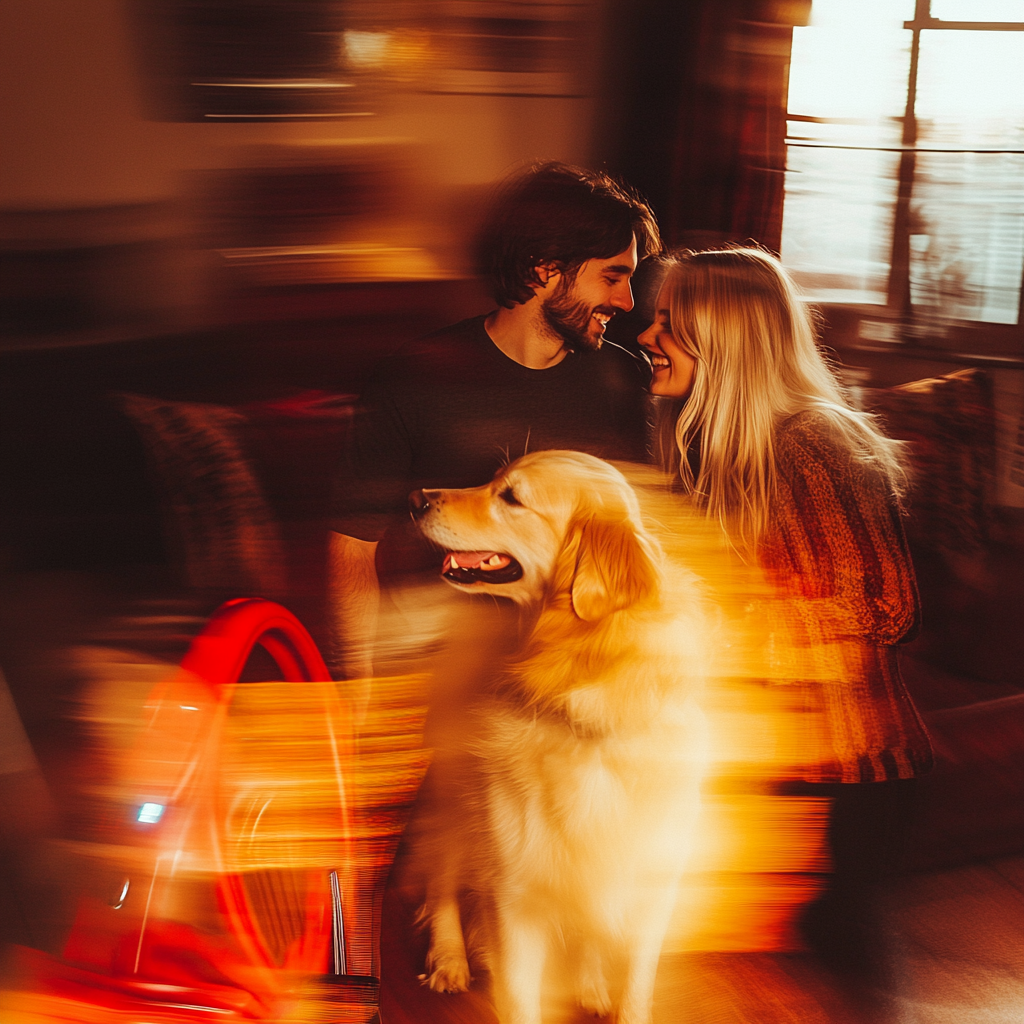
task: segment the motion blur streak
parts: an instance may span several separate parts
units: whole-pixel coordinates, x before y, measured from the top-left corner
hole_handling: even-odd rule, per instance
[[[781,255],[813,301],[825,302],[825,344],[893,435],[910,441],[916,477],[907,523],[922,592],[922,636],[904,651],[904,673],[933,736],[937,768],[920,781],[909,866],[886,906],[906,958],[902,1009],[919,1024],[1017,1024],[1024,1001],[1024,513],[1024,380],[1019,310],[1024,249],[1024,3],[1020,0],[530,0],[8,0],[0,6],[0,105],[6,158],[0,183],[0,659],[11,692],[0,686],[0,914],[14,969],[2,981],[0,1024],[151,1022],[342,1015],[336,990],[287,974],[286,960],[331,966],[330,870],[339,872],[350,971],[377,974],[366,918],[381,911],[392,953],[387,1024],[491,1019],[484,985],[441,1006],[417,982],[415,904],[379,908],[384,879],[428,758],[422,738],[428,682],[411,650],[437,646],[448,610],[407,594],[377,652],[388,678],[337,687],[256,671],[226,705],[180,669],[181,656],[221,599],[250,593],[284,602],[326,650],[323,549],[332,481],[372,365],[407,341],[492,307],[473,266],[471,238],[491,186],[516,165],[543,158],[611,169],[649,198],[668,242],[695,248],[752,238]],[[797,945],[793,919],[827,876],[822,801],[775,792],[814,763],[824,734],[821,707],[785,646],[769,646],[771,596],[750,566],[661,494],[659,481],[636,479],[666,549],[704,578],[720,609],[715,671],[703,698],[714,742],[698,847],[663,964],[658,1016],[667,1021],[847,1022],[824,971],[809,957],[772,957]],[[135,1011],[128,983],[157,975],[182,989]],[[370,699],[360,736],[352,742],[347,700]],[[608,338],[630,345],[640,324],[617,315]],[[484,637],[455,632],[462,655],[485,658]],[[324,935],[314,954],[298,934]],[[927,376],[915,392],[889,388]]]
[[[824,718],[810,684],[793,684],[790,661],[778,644],[768,645],[769,628],[779,625],[777,604],[759,572],[725,541],[719,527],[692,513],[684,502],[670,495],[664,477],[647,467],[618,465],[640,497],[646,523],[673,564],[698,574],[713,610],[711,631],[701,639],[707,648],[697,657],[711,666],[707,685],[699,699],[711,724],[711,747],[700,820],[693,854],[665,952],[798,949],[801,944],[794,925],[800,909],[820,889],[829,866],[824,840],[827,800],[773,795],[778,781],[799,778],[825,756]],[[443,666],[434,683],[434,702],[462,704],[495,671],[494,654],[503,641],[485,636],[508,629],[462,601],[446,611],[445,594],[428,601],[429,590],[417,588],[393,596],[378,641],[378,653],[398,665],[421,667],[425,661]],[[447,743],[444,726],[435,724],[430,732],[436,743]],[[449,650],[437,659],[432,653],[440,642]],[[658,752],[651,751],[652,770],[657,772]],[[450,738],[455,745],[465,738],[460,734]]]
[[[669,560],[693,570],[702,580],[718,616],[717,627],[708,638],[711,673],[702,704],[711,724],[711,754],[696,849],[665,952],[707,950],[771,950],[800,948],[795,925],[799,911],[821,887],[828,864],[824,830],[828,803],[823,799],[777,796],[773,791],[780,780],[798,777],[824,755],[823,717],[807,686],[796,686],[780,676],[786,653],[768,642],[771,629],[780,625],[771,592],[759,571],[725,541],[719,527],[695,515],[682,502],[669,496],[662,477],[636,466],[628,474]]]
[[[80,839],[62,844],[62,859],[78,882],[78,911],[60,961],[26,948],[14,952],[21,980],[2,1002],[4,1024],[44,1021],[155,1021],[290,1019],[302,1009],[334,1003],[332,1019],[365,1020],[375,1011],[377,966],[372,926],[382,867],[388,862],[423,767],[416,679],[378,681],[358,754],[353,744],[350,715],[333,681],[301,680],[233,683],[253,642],[253,618],[237,636],[217,624],[255,609],[276,632],[262,637],[269,648],[297,638],[286,613],[265,601],[228,604],[194,644],[185,662],[192,670],[164,666],[167,676],[141,705],[111,688],[92,694],[85,707],[96,738],[79,798],[85,808]],[[342,942],[352,983],[322,987],[317,982],[331,972],[332,933]],[[307,650],[289,674],[327,674]],[[125,665],[138,679],[157,666]],[[370,990],[373,1003],[354,998]]]

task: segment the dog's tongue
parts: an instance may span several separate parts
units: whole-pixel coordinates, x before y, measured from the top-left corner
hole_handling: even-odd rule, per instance
[[[490,551],[461,551],[448,553],[445,558],[442,570],[444,573],[456,568],[477,569],[487,571],[499,569],[509,566],[511,560],[510,556]]]

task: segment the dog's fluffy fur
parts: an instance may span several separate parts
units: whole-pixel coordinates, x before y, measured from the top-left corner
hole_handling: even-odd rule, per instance
[[[617,1004],[619,1024],[649,1021],[657,963],[699,811],[699,785],[706,744],[704,720],[696,702],[704,637],[697,586],[683,569],[667,574],[659,548],[642,524],[636,495],[619,471],[599,459],[573,452],[542,452],[526,456],[505,469],[488,485],[466,491],[423,491],[417,513],[424,534],[455,557],[446,560],[446,577],[461,589],[502,594],[521,604],[526,619],[525,640],[492,694],[479,705],[460,751],[446,753],[424,839],[428,877],[424,916],[432,930],[424,980],[435,991],[460,991],[471,982],[458,899],[470,892],[482,921],[480,955],[492,972],[499,1015],[505,1024],[538,1024],[541,1013],[541,980],[549,948],[564,949],[579,1004],[601,1015]],[[491,583],[487,564],[468,574],[464,566],[490,561],[507,581]]]

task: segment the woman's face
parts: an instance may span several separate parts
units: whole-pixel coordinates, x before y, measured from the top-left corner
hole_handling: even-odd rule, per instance
[[[651,326],[639,336],[638,341],[650,358],[654,374],[649,389],[652,394],[667,397],[686,397],[692,389],[696,365],[696,359],[681,348],[671,332],[668,289],[664,286],[658,294],[655,319]]]

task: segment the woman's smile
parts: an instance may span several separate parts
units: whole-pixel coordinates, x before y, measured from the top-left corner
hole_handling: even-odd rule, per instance
[[[667,294],[664,289],[658,295],[656,318],[649,328],[639,336],[638,341],[651,363],[653,374],[649,389],[652,394],[668,397],[686,397],[692,389],[697,359],[682,347],[672,331]]]

